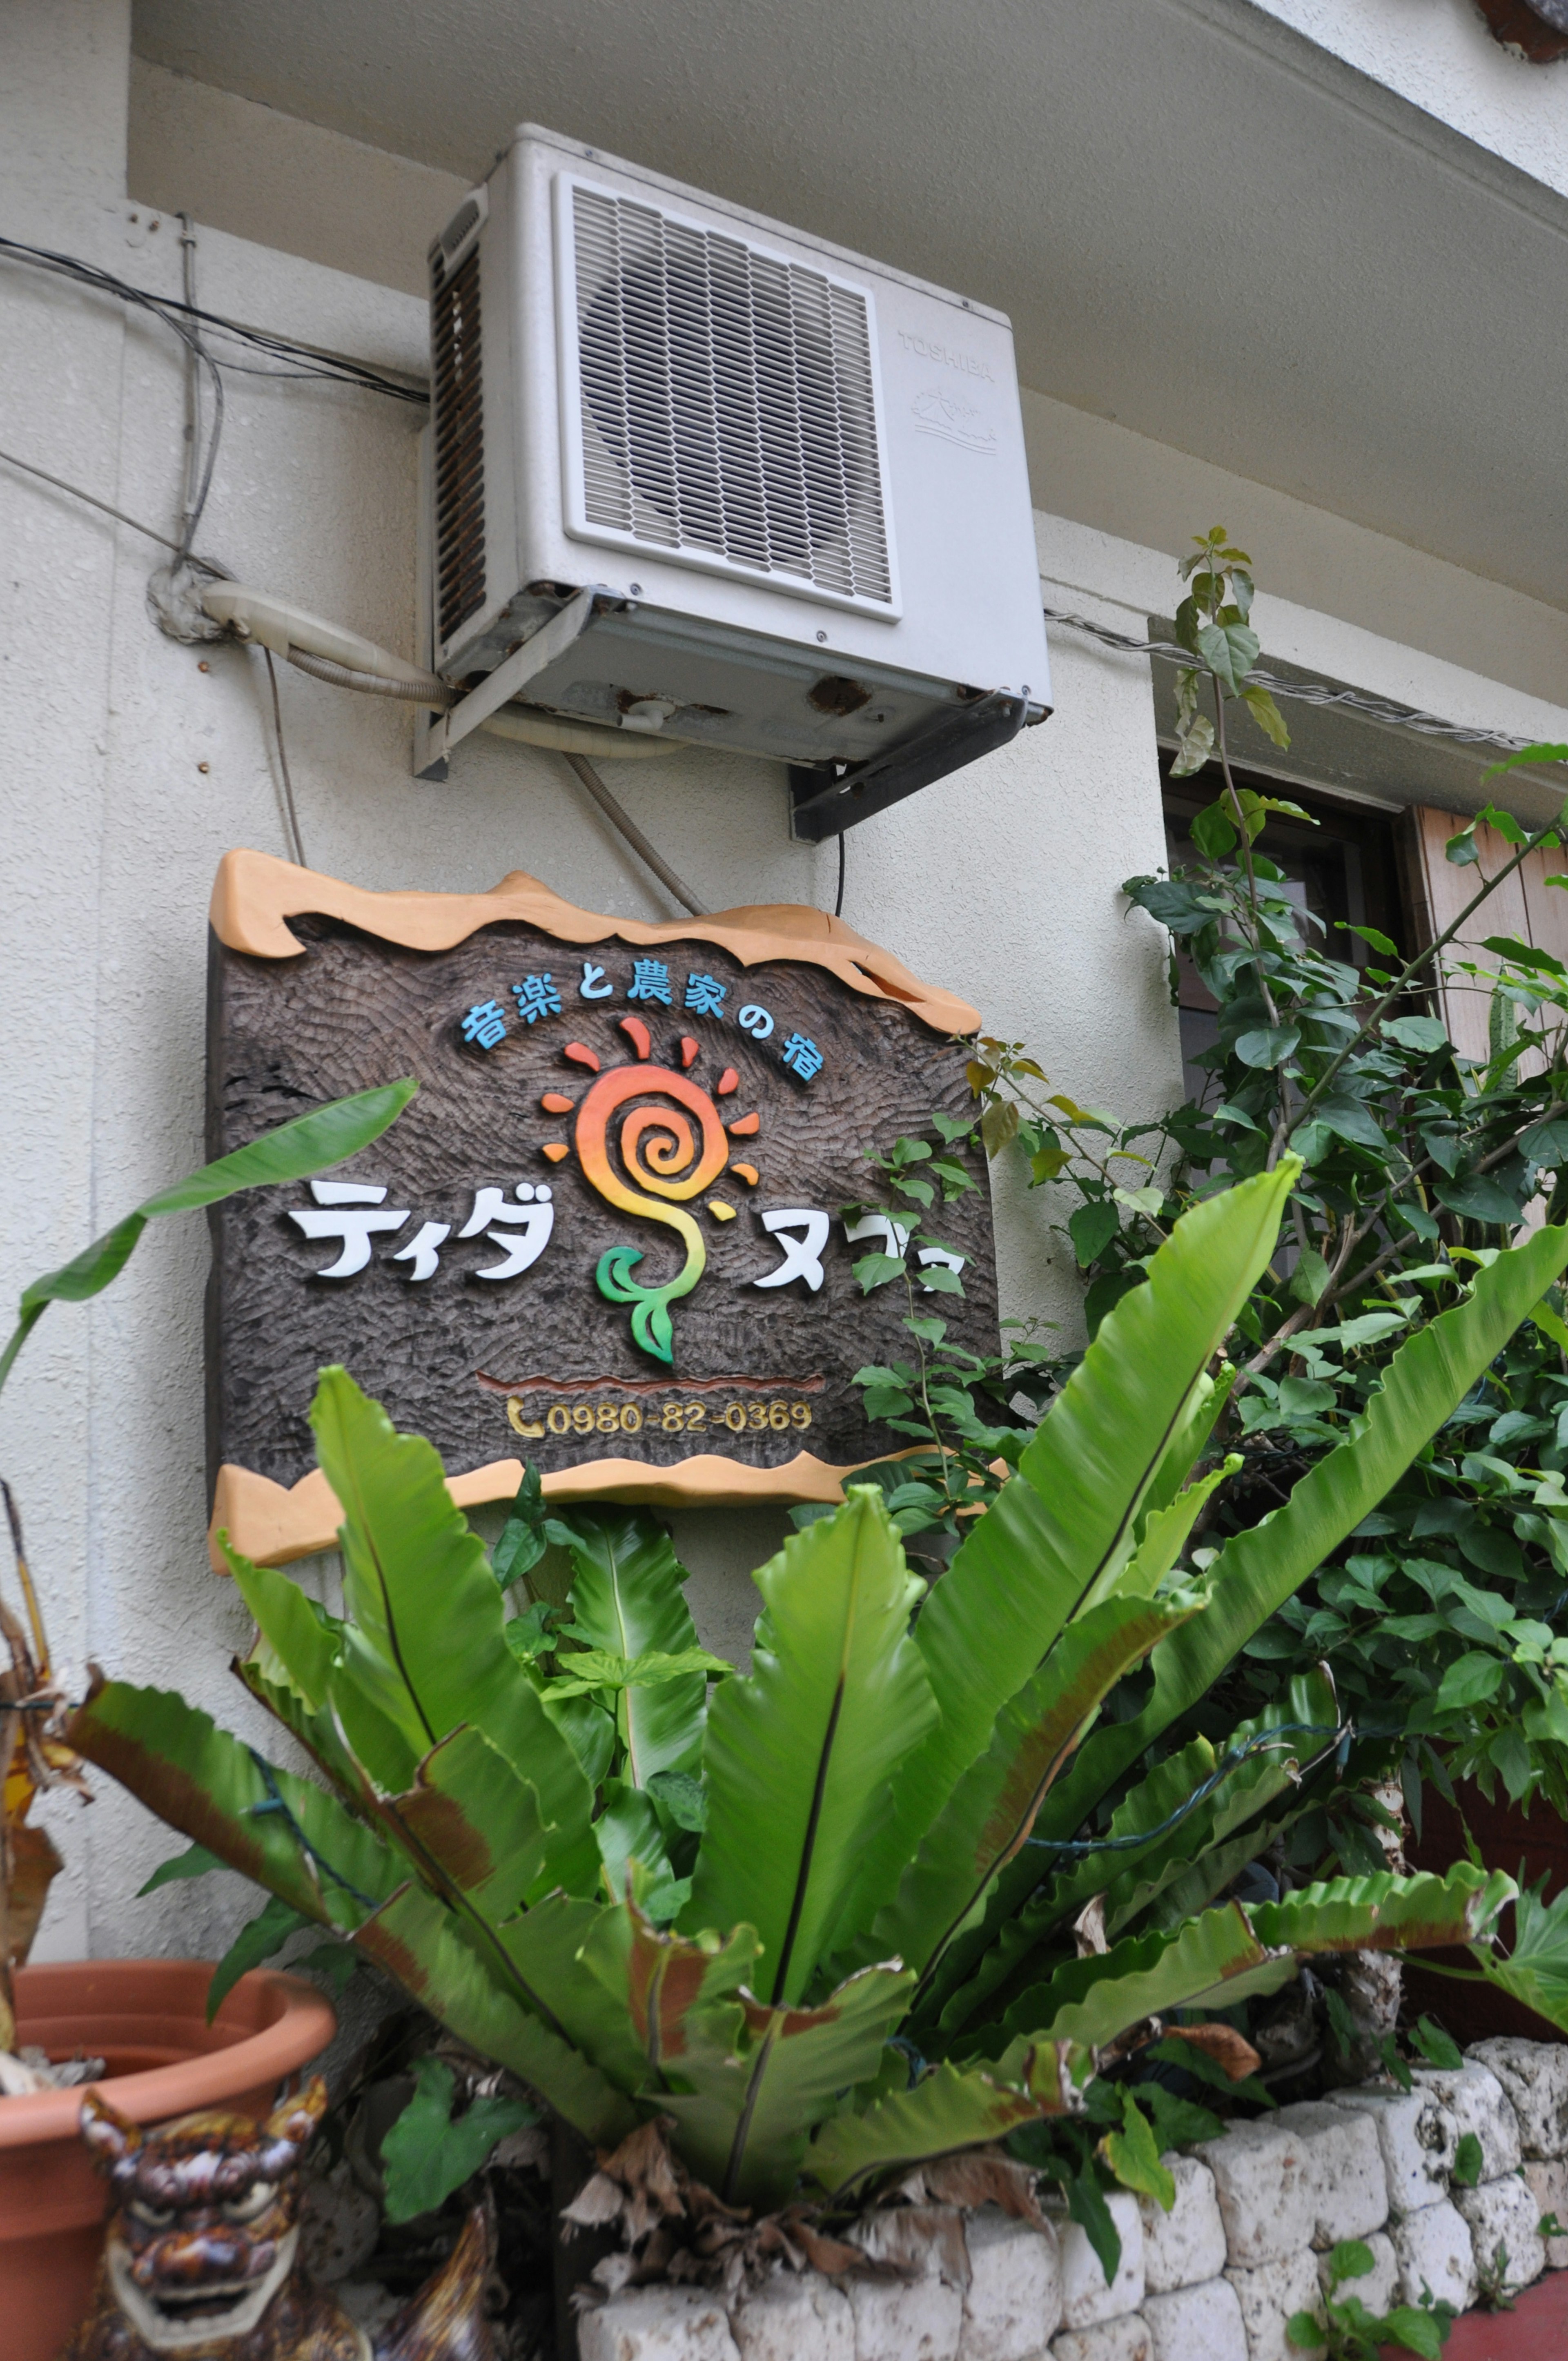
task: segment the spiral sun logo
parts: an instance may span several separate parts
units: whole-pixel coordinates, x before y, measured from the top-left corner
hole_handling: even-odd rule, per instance
[[[650,1033],[640,1018],[626,1016],[620,1023],[636,1050],[635,1062],[601,1071],[598,1055],[578,1041],[565,1045],[563,1055],[598,1076],[576,1109],[575,1145],[583,1175],[608,1203],[673,1230],[685,1246],[685,1260],[678,1273],[660,1285],[648,1285],[631,1276],[644,1251],[628,1243],[612,1246],[600,1257],[596,1272],[597,1287],[609,1301],[631,1306],[631,1334],[639,1348],[660,1362],[674,1364],[672,1304],[695,1290],[707,1266],[706,1239],[688,1206],[729,1171],[753,1187],[761,1177],[750,1163],[729,1164],[732,1137],[755,1134],[760,1119],[753,1112],[726,1125],[716,1101],[739,1088],[739,1075],[727,1067],[710,1096],[686,1071],[652,1063]],[[542,1100],[547,1113],[571,1113],[574,1102],[554,1091]],[[692,1068],[701,1046],[687,1037],[679,1045],[684,1070]],[[719,1221],[733,1219],[735,1208],[715,1198],[707,1208]],[[571,1152],[566,1142],[551,1142],[543,1152],[556,1162]]]

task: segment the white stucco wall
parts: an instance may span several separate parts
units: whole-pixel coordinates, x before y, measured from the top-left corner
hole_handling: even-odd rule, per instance
[[[5,796],[5,1189],[0,1194],[0,1292],[63,1260],[141,1197],[201,1161],[206,905],[215,862],[231,844],[285,851],[259,661],[236,646],[181,647],[158,633],[143,602],[155,552],[142,538],[0,465],[0,641],[11,745]],[[1180,1074],[1157,932],[1119,901],[1118,882],[1163,856],[1148,665],[1059,633],[1053,646],[1055,719],[999,755],[919,795],[849,837],[847,917],[980,1005],[992,1029],[1031,1041],[1058,1087],[1130,1115],[1155,1114],[1175,1095]],[[276,1742],[225,1670],[246,1629],[234,1594],[205,1565],[201,1323],[205,1229],[193,1218],[155,1224],[122,1280],[93,1307],[50,1310],[0,1403],[0,1467],[17,1488],[58,1652],[78,1673],[90,1655],[126,1677],[174,1686],[261,1743]],[[406,712],[334,691],[284,668],[280,696],[309,862],[368,887],[476,888],[521,866],[590,908],[664,917],[660,895],[555,758],[479,737],[461,748],[444,787],[410,777]],[[411,646],[417,412],[367,393],[231,376],[227,428],[201,544],[238,574],[398,648]],[[151,289],[178,291],[178,247],[124,192],[129,13],[123,0],[0,0],[0,230],[87,257]],[[178,509],[183,390],[175,341],[110,302],[0,261],[0,443],[167,531]],[[772,765],[684,754],[615,778],[633,814],[711,905],[831,900],[837,853],[789,843],[783,775]],[[1334,611],[1335,550],[1349,577],[1362,546],[1316,511],[1295,535],[1288,503],[1269,511],[1286,577],[1321,585],[1322,609],[1265,598],[1259,610],[1270,653],[1464,718],[1564,735],[1568,711],[1431,653],[1420,634],[1375,636],[1352,596]],[[104,1780],[91,1811],[50,1808],[71,1866],[56,1888],[39,1953],[209,1950],[225,1941],[247,1897],[226,1876],[133,1898],[170,1839]],[[312,260],[203,227],[200,296],[209,307],[395,368],[423,370],[424,310],[414,297]],[[1172,600],[1172,555],[1139,542],[1108,494],[1037,521],[1046,598],[1129,630]],[[715,1645],[740,1647],[754,1612],[746,1573],[776,1542],[782,1519],[762,1512],[679,1519],[700,1625]],[[1072,1320],[1077,1293],[1042,1201],[1003,1191],[996,1211],[1005,1308]],[[1463,577],[1475,609],[1493,614],[1490,586]]]

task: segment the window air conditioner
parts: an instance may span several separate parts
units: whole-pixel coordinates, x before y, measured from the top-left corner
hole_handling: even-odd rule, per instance
[[[1003,315],[532,126],[523,126],[432,248],[433,406],[426,570],[432,664],[471,694],[427,734],[421,774],[444,775],[445,749],[468,727],[514,699],[558,718],[778,759],[789,765],[795,834],[828,837],[1003,742],[1048,711],[1047,654],[1010,324]]]

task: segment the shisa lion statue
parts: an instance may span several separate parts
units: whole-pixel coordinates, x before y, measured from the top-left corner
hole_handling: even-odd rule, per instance
[[[450,2258],[374,2340],[346,2315],[329,2290],[315,2289],[298,2266],[302,2161],[328,2101],[325,2084],[318,2077],[261,2123],[222,2112],[199,2112],[145,2134],[93,2090],[83,2099],[81,2131],[113,2188],[104,2249],[89,2315],[60,2356],[61,2361],[496,2361],[481,2300],[489,2263],[489,2238],[484,2213],[476,2209]]]

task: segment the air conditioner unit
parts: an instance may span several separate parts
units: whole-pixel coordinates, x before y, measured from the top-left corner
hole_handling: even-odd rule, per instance
[[[776,759],[790,766],[795,833],[813,840],[833,834],[1008,740],[1048,711],[1046,645],[1011,332],[1005,316],[538,127],[523,126],[432,248],[433,422],[427,529],[432,664],[471,694],[430,732],[422,774],[439,776],[449,744],[505,701],[551,715]]]

